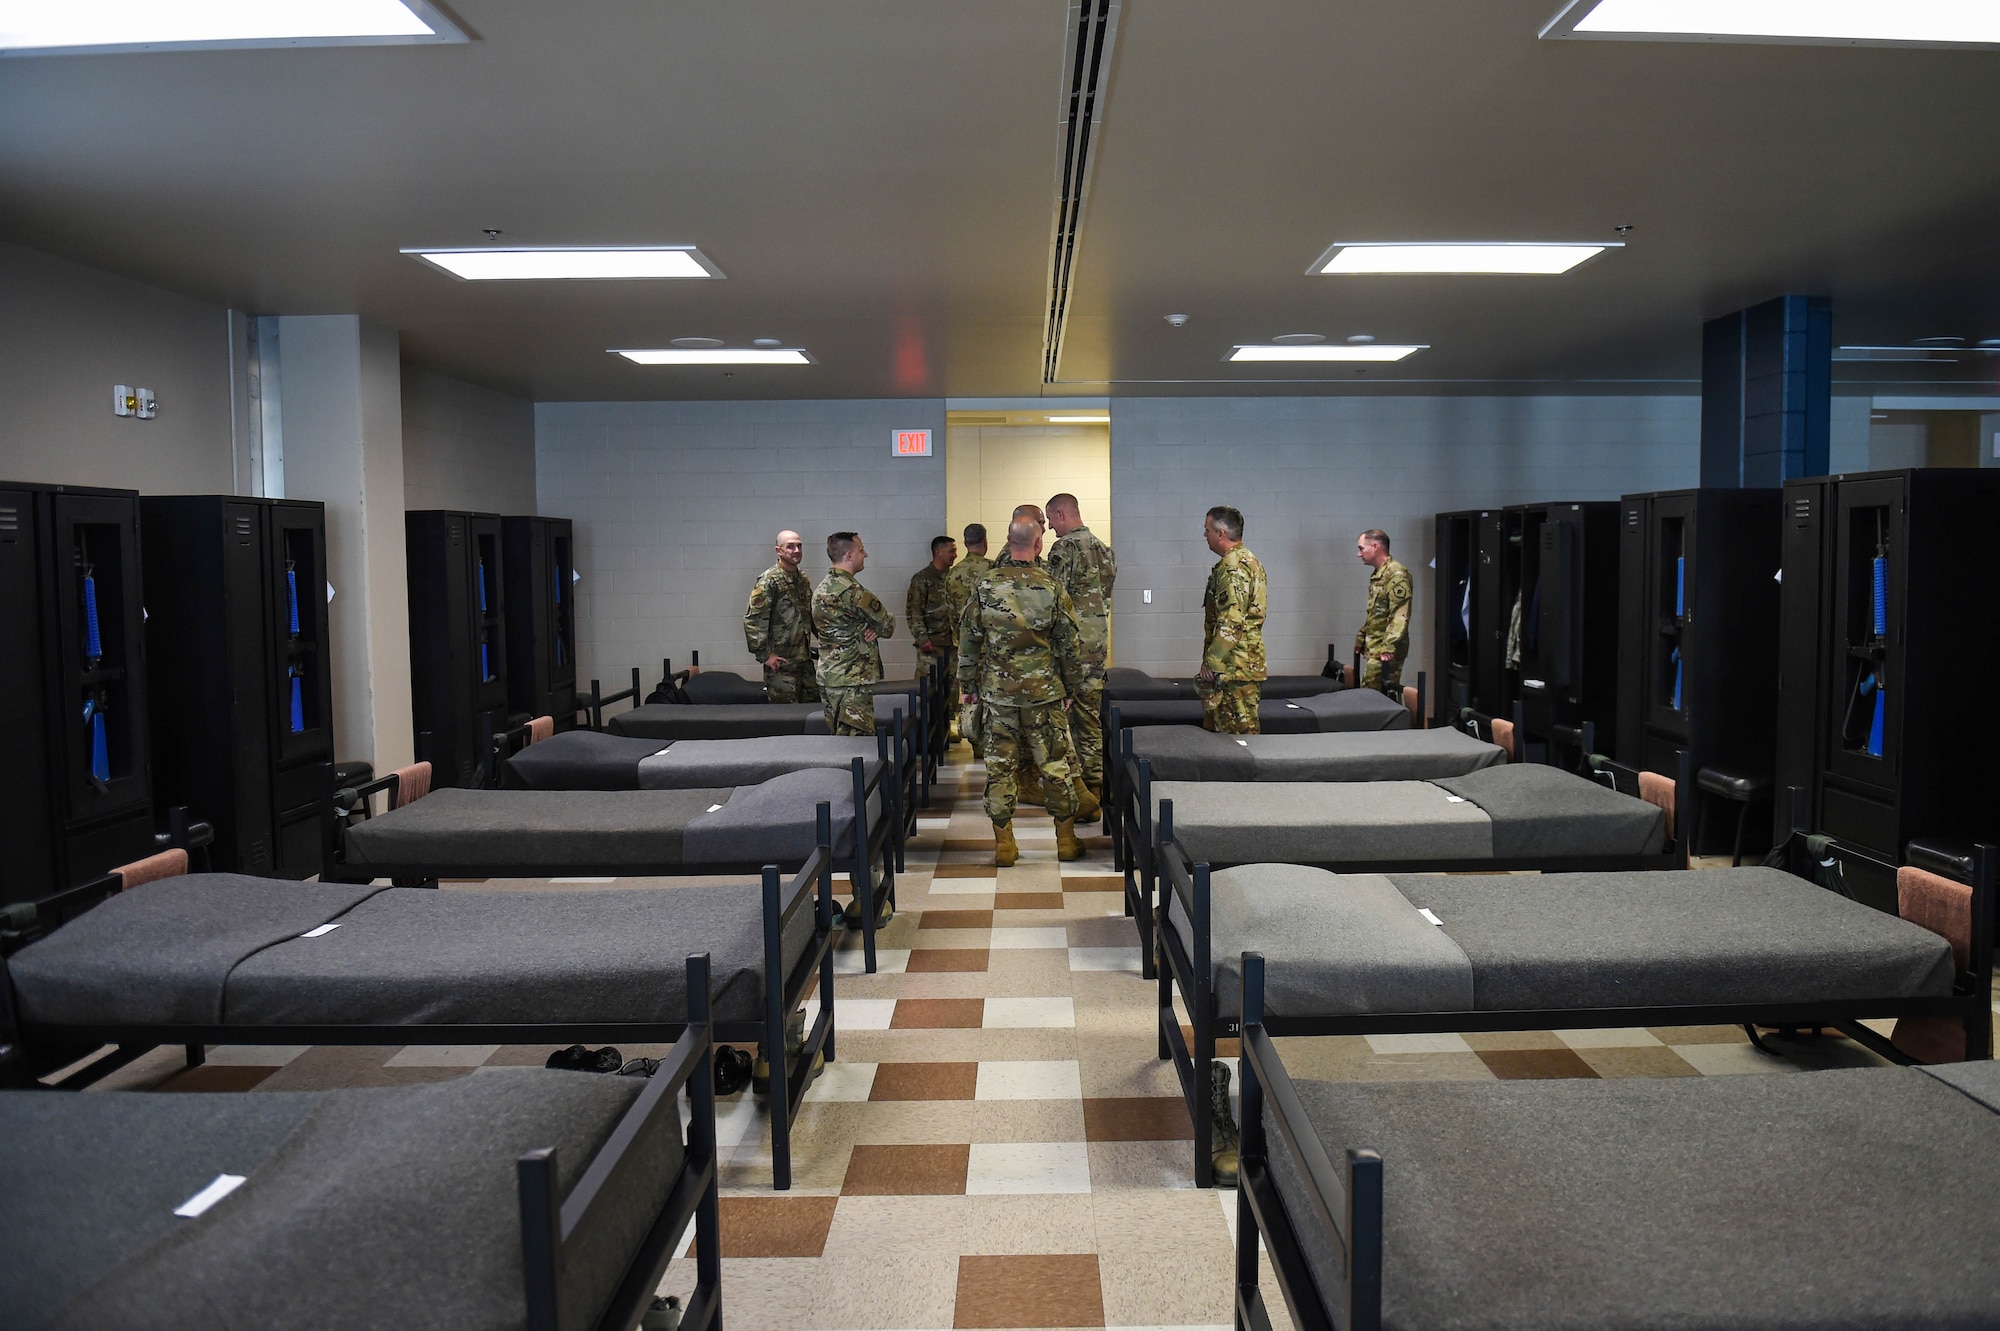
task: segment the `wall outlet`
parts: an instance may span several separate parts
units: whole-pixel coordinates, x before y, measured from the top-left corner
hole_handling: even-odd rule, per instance
[[[136,415],[138,405],[137,398],[130,387],[121,384],[114,387],[114,414],[119,417]]]
[[[1149,588],[1142,592],[1143,603],[1147,604],[1151,604],[1152,600],[1152,592]]]
[[[157,416],[158,406],[156,397],[152,390],[141,387],[136,390],[136,413],[138,418],[150,420]]]

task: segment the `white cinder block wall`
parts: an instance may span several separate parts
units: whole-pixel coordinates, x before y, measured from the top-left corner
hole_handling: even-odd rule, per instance
[[[623,687],[631,666],[643,666],[650,687],[664,654],[683,666],[691,649],[700,651],[703,663],[761,678],[744,645],[741,621],[751,582],[774,561],[773,538],[781,527],[795,528],[806,538],[805,571],[816,584],[827,568],[823,540],[834,530],[858,530],[870,554],[861,581],[883,599],[897,619],[897,636],[884,646],[885,669],[892,675],[913,673],[914,655],[902,614],[908,579],[928,558],[929,538],[941,533],[945,510],[944,404],[940,399],[752,402],[542,403],[535,406],[538,512],[576,520],[580,681],[602,678],[608,690]],[[893,431],[931,428],[936,455],[922,460],[892,455]]]
[[[427,370],[406,366],[402,372],[402,398],[405,498],[409,510],[454,509],[521,515],[537,512],[535,416],[532,402]]]
[[[1364,611],[1367,571],[1356,559],[1353,540],[1362,529],[1382,527],[1416,580],[1410,673],[1430,665],[1435,514],[1441,511],[1557,499],[1615,499],[1621,494],[1695,485],[1699,469],[1699,397],[1342,397],[1115,399],[1112,404],[1113,511],[1120,571],[1114,606],[1117,663],[1161,674],[1187,675],[1199,666],[1202,591],[1213,558],[1201,540],[1202,514],[1212,504],[1230,504],[1245,512],[1247,544],[1265,564],[1269,579],[1268,657],[1271,673],[1316,673],[1334,641],[1345,659]]]

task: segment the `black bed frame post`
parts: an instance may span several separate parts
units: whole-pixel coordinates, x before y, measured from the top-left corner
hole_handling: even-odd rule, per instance
[[[906,819],[914,816],[914,810],[904,810],[902,806],[902,783],[900,770],[895,779],[896,794],[890,801],[889,813],[894,825],[892,846],[885,846],[885,852],[893,852],[897,870],[905,869],[905,841],[908,830]],[[897,752],[901,754],[905,752],[906,736],[902,709],[898,708],[892,712],[891,732]],[[928,796],[920,793],[920,801],[928,805]],[[858,805],[856,809],[865,811],[865,805]],[[865,823],[865,817],[859,817],[858,822]],[[920,757],[920,765],[924,760]]]
[[[1186,998],[1194,1035],[1192,1054],[1195,1104],[1191,1106],[1194,1132],[1194,1181],[1197,1188],[1214,1187],[1213,1160],[1214,1125],[1210,1109],[1214,1086],[1214,1063],[1216,1038],[1210,929],[1210,866],[1204,862],[1193,866],[1193,988]],[[1161,966],[1163,979],[1171,967]]]
[[[1431,717],[1429,711],[1426,671],[1419,670],[1417,675],[1418,725],[1422,728],[1430,728]]]
[[[556,1148],[546,1147],[530,1151],[517,1160],[517,1176],[521,1218],[525,1296],[529,1331],[558,1331],[558,1261],[560,1250],[560,1213],[555,1191]]]
[[[330,759],[319,766],[322,825],[322,877],[333,871],[340,842],[337,824],[341,816],[335,805],[334,764]]]
[[[589,726],[592,731],[602,730],[602,695],[601,680],[591,679],[589,701],[586,708],[589,717]]]
[[[1526,763],[1530,750],[1529,738],[1525,722],[1525,705],[1523,700],[1517,698],[1514,702],[1511,715],[1514,729],[1515,761]],[[1547,745],[1544,745],[1544,761],[1547,761]]]
[[[1139,925],[1142,948],[1142,978],[1155,978],[1158,986],[1158,1003],[1162,1019],[1161,1029],[1158,1033],[1158,1059],[1171,1060],[1173,1053],[1165,1027],[1165,1020],[1171,1015],[1174,990],[1174,978],[1171,963],[1154,966],[1154,941],[1142,919]],[[1162,801],[1160,813],[1161,834],[1152,852],[1157,857],[1168,853],[1166,849],[1171,840],[1172,801]]]
[[[715,1094],[713,1068],[714,1048],[711,997],[711,957],[707,952],[687,958],[687,984],[690,1025],[704,1028],[703,1050],[687,1083],[692,1111],[688,1134],[689,1155],[696,1161],[705,1161],[709,1174],[695,1217],[696,1234],[697,1290],[720,1291],[719,1156],[715,1134]],[[720,1327],[719,1312],[714,1326]]]
[[[1247,1048],[1253,1025],[1262,1027],[1265,977],[1263,955],[1248,951],[1242,955],[1241,1031],[1245,1048],[1240,1061],[1241,1111],[1236,1243],[1237,1331],[1250,1331],[1244,1312],[1261,1304],[1259,1285],[1259,1231],[1245,1176],[1250,1160],[1262,1163],[1267,1155],[1262,1112],[1263,1091]]]
[[[822,803],[816,812],[816,831],[820,864],[815,890],[816,900],[815,915],[818,934],[829,939],[820,961],[820,1000],[822,1008],[829,1015],[823,1055],[830,1061],[836,1058],[835,1044],[836,1024],[833,1020],[835,963],[830,939],[834,916],[832,890],[832,853],[829,805]]]
[[[1345,1331],[1380,1331],[1382,1320],[1381,1300],[1383,1207],[1383,1159],[1374,1151],[1349,1148],[1346,1153],[1347,1176],[1346,1183],[1347,1202],[1345,1232],[1348,1249],[1346,1290],[1347,1300]]]
[[[789,1190],[791,1183],[791,1157],[789,1133],[789,1055],[786,1045],[785,971],[783,953],[783,931],[780,869],[775,865],[765,865],[762,870],[765,992],[764,1009],[764,1050],[770,1077],[766,1099],[771,1118],[774,1190]]]
[[[1979,843],[1974,846],[1971,881],[1971,921],[1969,958],[1972,995],[1965,1022],[1967,1061],[1992,1058],[1992,1023],[1990,999],[1995,923],[1996,893],[2000,893],[2000,848],[1988,843]]]
[[[1352,657],[1352,688],[1361,688],[1363,684],[1362,667],[1362,654],[1357,650]]]
[[[1119,708],[1106,706],[1100,728],[1109,739],[1106,746],[1108,770],[1101,795],[1103,806],[1112,813],[1109,820],[1112,843],[1114,868],[1122,872],[1128,869],[1125,847],[1125,807],[1122,799],[1124,764],[1130,760],[1131,744],[1121,726]],[[1126,912],[1130,913],[1129,899]]]
[[[1698,829],[1693,807],[1696,796],[1693,775],[1693,761],[1690,753],[1683,749],[1676,753],[1675,794],[1675,839],[1677,843],[1674,868],[1689,869],[1695,849],[1695,840]]]
[[[1148,850],[1143,861],[1137,863],[1138,894],[1132,909],[1141,945],[1142,978],[1152,978],[1155,966],[1156,904],[1160,899],[1160,857],[1163,848],[1172,837],[1171,801],[1162,803],[1157,828],[1153,822],[1153,770],[1151,760],[1143,757],[1139,762],[1139,784],[1137,794],[1141,839]]]

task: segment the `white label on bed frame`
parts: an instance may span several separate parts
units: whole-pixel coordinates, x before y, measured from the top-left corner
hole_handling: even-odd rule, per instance
[[[707,811],[711,813],[721,810],[724,806],[718,803],[719,804],[712,804]]]
[[[1239,746],[1248,747],[1247,740],[1241,739],[1236,740]]]
[[[219,1175],[204,1188],[177,1208],[172,1214],[184,1218],[194,1218],[199,1216],[246,1181],[245,1176],[226,1174]]]
[[[342,922],[330,922],[307,932],[299,937],[306,938],[315,938],[323,936],[340,927]]]
[[[1441,926],[1441,921],[1437,915],[1429,908],[1419,908],[1419,913],[1435,926]]]
[[[1465,798],[1452,794],[1446,794],[1445,799],[1449,802],[1466,802]]]

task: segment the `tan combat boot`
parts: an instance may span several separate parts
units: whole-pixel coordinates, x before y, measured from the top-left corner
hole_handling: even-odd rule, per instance
[[[1084,850],[1077,838],[1075,830],[1075,818],[1058,821],[1055,826],[1058,856],[1059,861],[1074,861],[1084,858]]]
[[[1040,771],[1029,765],[1028,770],[1016,773],[1016,803],[1022,805],[1045,806],[1045,799]]]
[[[1211,1089],[1209,1110],[1212,1122],[1211,1155],[1214,1184],[1219,1187],[1236,1187],[1239,1167],[1240,1140],[1238,1129],[1231,1112],[1229,1091],[1231,1079],[1229,1066],[1219,1060],[1212,1063]]]
[[[995,867],[1012,867],[1019,859],[1019,851],[1011,824],[994,824],[995,848]]]
[[[1095,790],[1083,782],[1081,778],[1076,778],[1074,782],[1077,804],[1076,822],[1089,823],[1097,820],[1101,812],[1101,801]]]

